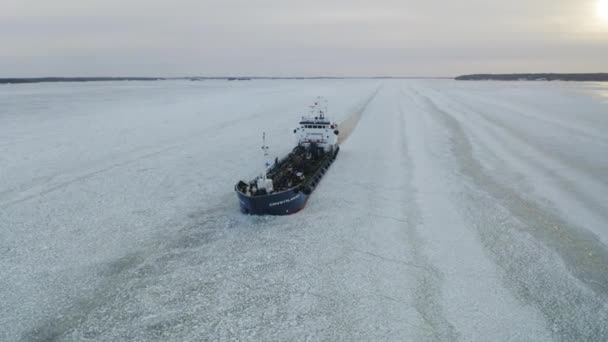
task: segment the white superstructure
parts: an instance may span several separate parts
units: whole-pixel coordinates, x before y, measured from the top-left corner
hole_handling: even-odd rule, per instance
[[[293,131],[298,140],[299,145],[307,146],[313,143],[327,151],[331,151],[338,144],[338,125],[325,116],[327,109],[327,102],[323,97],[318,97],[315,103],[311,107],[311,111],[310,116],[302,116],[299,127]]]

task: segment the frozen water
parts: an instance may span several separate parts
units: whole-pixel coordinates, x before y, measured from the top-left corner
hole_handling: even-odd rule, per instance
[[[459,82],[447,80],[259,80],[246,82],[186,81],[0,85],[0,341],[75,340],[493,340],[608,340],[608,93],[608,83]],[[238,180],[253,177],[261,165],[261,132],[266,131],[272,154],[284,155],[295,142],[290,131],[317,95],[328,97],[330,116],[345,124],[340,155],[301,213],[286,217],[251,217],[240,214],[232,187]]]

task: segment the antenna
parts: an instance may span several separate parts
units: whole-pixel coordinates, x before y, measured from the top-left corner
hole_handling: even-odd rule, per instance
[[[263,179],[266,180],[267,175],[267,171],[270,165],[270,164],[267,159],[268,155],[268,151],[269,147],[266,145],[266,141],[265,132],[263,132],[263,143],[261,148],[263,151],[264,152],[265,166],[263,174]]]
[[[319,115],[319,118],[324,120],[325,114],[327,111],[327,100],[323,97],[318,95],[314,106],[316,110],[316,111]]]
[[[268,151],[269,147],[266,145],[265,136],[265,132],[263,132],[263,143],[262,147],[261,147],[264,152],[264,156],[268,156]]]

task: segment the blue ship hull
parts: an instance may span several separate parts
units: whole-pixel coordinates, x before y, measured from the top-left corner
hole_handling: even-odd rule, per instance
[[[304,208],[310,195],[305,194],[297,187],[283,191],[263,196],[248,196],[235,189],[237,193],[241,211],[246,214],[259,215],[287,215],[295,213]]]
[[[339,147],[333,151],[326,154],[315,165],[314,172],[309,175],[304,181],[290,188],[268,194],[259,194],[251,195],[248,191],[246,194],[246,183],[241,182],[234,187],[237,194],[241,211],[246,214],[257,215],[287,215],[295,213],[303,209],[312,192],[318,185],[324,175],[337,156]]]

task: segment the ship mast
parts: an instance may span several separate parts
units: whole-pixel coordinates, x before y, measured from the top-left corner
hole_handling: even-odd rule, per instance
[[[263,132],[263,143],[261,149],[263,150],[264,154],[265,165],[264,170],[262,176],[264,180],[265,182],[267,178],[268,167],[269,169],[270,165],[270,164],[268,160],[268,151],[269,147],[266,144],[265,132]]]
[[[309,106],[311,107],[311,112],[312,116],[321,120],[325,119],[325,114],[327,111],[327,99],[321,96],[318,96],[313,106]]]
[[[327,112],[327,99],[323,97],[319,96],[317,99],[317,100],[319,104],[319,117],[322,121],[325,117],[325,113]]]

